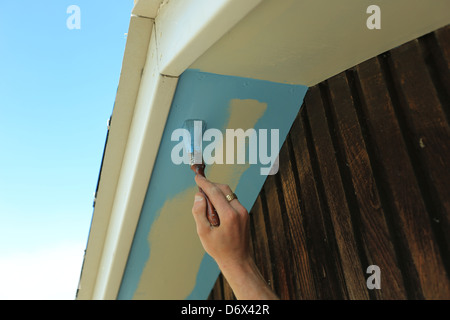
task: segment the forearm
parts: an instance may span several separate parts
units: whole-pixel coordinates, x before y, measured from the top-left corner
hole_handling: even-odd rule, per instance
[[[266,282],[262,276],[253,259],[248,259],[250,260],[237,264],[226,265],[224,264],[219,266],[222,272],[232,289],[237,299],[242,300],[274,300],[278,299]]]
[[[197,232],[204,248],[209,255],[214,258],[231,287],[236,297],[241,300],[261,300],[278,299],[266,282],[259,271],[250,253],[249,243],[250,239],[249,214],[236,197],[229,201],[226,195],[233,194],[229,186],[212,183],[200,175],[196,175],[195,179],[198,186],[205,192],[196,194],[192,211],[197,227]],[[210,223],[206,217],[206,207],[205,194],[213,204],[219,215],[221,221],[220,226],[212,228]]]

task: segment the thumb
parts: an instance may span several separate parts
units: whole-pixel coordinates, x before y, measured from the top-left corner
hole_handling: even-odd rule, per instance
[[[210,226],[210,224],[206,216],[206,202],[204,194],[200,192],[199,192],[195,194],[194,203],[192,209],[192,213],[197,226],[197,231],[200,235],[201,232],[209,230]]]

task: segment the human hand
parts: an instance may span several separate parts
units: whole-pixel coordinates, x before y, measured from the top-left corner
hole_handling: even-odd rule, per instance
[[[249,224],[249,217],[248,212],[236,198],[228,202],[225,196],[233,193],[228,185],[213,183],[200,175],[196,175],[195,180],[198,185],[206,194],[214,206],[219,216],[221,223],[219,227],[212,227],[206,217],[206,202],[203,194],[199,192],[195,195],[195,199],[192,211],[197,227],[197,232],[204,248],[209,255],[214,258],[221,269],[233,266],[247,264],[252,258],[249,243],[250,239]]]
[[[199,192],[195,195],[195,199],[192,211],[197,227],[197,232],[204,248],[209,255],[214,258],[237,298],[249,300],[279,299],[268,285],[258,269],[252,256],[250,249],[250,241],[249,218],[248,212],[241,204],[238,199],[227,200],[226,195],[230,195],[233,193],[228,185],[218,184],[209,181],[201,175],[196,175],[195,180],[197,184],[208,197],[211,202],[214,206],[220,218],[220,225],[217,227],[212,227],[206,216],[206,201],[203,194]]]

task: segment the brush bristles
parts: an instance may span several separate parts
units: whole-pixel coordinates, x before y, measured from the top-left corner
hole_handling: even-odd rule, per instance
[[[186,129],[184,138],[183,139],[185,146],[186,152],[188,153],[190,160],[190,165],[196,164],[200,164],[203,162],[202,157],[202,142],[203,134],[206,128],[206,124],[205,121],[199,120],[189,119],[184,122],[183,128]]]

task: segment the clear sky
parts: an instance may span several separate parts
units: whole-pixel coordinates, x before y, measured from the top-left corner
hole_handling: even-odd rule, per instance
[[[107,121],[112,112],[122,64],[133,0],[108,1],[104,0],[1,0],[0,5],[0,299],[74,299],[80,274],[83,254],[87,241],[93,210],[93,195],[96,187],[107,131]],[[66,20],[72,15],[67,13],[69,5],[77,5],[80,9],[80,29],[67,29]]]

